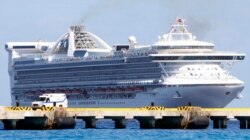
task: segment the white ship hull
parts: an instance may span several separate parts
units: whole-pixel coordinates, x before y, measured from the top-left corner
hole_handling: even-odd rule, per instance
[[[214,85],[212,86],[205,86],[200,85],[200,86],[175,87],[158,88],[150,92],[143,92],[137,93],[134,99],[113,99],[91,100],[69,100],[69,107],[92,107],[96,108],[105,107],[110,107],[114,108],[123,107],[134,107],[153,106],[151,105],[157,106],[174,107],[191,105],[194,106],[209,107],[211,108],[224,107],[230,102],[237,97],[244,87],[239,85],[227,86],[218,86]],[[29,103],[20,101],[20,105],[29,105]],[[177,92],[179,93],[177,96]]]

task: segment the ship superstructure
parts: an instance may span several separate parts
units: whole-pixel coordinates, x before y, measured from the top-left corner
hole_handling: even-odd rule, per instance
[[[206,42],[198,41],[187,29],[183,19],[177,18],[175,22],[172,26],[169,33],[159,37],[159,40],[151,45],[138,45],[135,36],[129,37],[129,44],[110,46],[97,36],[85,30],[83,26],[72,26],[69,32],[65,34],[56,42],[10,42],[6,43],[6,49],[9,53],[9,70],[11,85],[11,89],[12,105],[18,104],[28,106],[42,94],[47,93],[64,93],[67,95],[69,106],[74,107],[127,107],[160,106],[173,107],[187,105],[192,105],[206,107],[223,107],[236,98],[241,96],[241,92],[244,87],[243,82],[230,74],[230,70],[235,63],[244,59],[245,55],[232,52],[219,52],[214,50],[214,44]]]

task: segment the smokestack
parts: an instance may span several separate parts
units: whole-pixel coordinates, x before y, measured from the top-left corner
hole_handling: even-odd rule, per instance
[[[84,26],[82,25],[74,25],[76,26],[71,26],[70,29],[71,31],[76,33],[77,32],[84,32]]]

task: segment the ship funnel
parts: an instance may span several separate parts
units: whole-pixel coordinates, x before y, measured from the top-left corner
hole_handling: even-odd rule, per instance
[[[74,25],[76,26],[71,26],[70,29],[72,32],[84,32],[84,26],[82,25]]]
[[[75,25],[70,27],[70,31],[73,33],[69,35],[71,36],[69,37],[70,41],[73,41],[72,46],[74,46],[76,50],[77,49],[87,49],[96,48],[96,45],[94,40],[89,36],[88,32],[86,32],[83,25]]]

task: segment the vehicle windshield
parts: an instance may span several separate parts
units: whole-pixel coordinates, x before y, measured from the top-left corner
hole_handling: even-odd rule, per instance
[[[45,97],[41,97],[40,96],[39,101],[45,101],[46,98]]]

